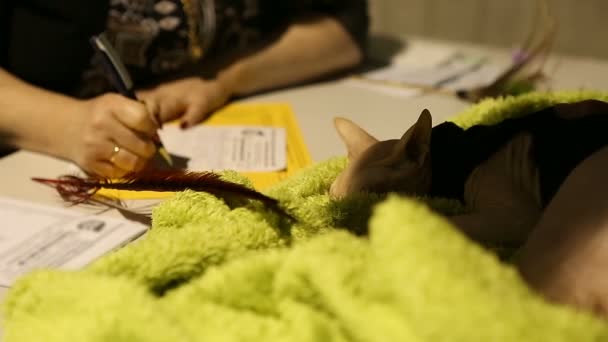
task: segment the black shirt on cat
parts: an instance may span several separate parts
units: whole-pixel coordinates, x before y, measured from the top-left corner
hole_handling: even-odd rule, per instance
[[[494,125],[477,125],[465,130],[450,122],[446,122],[433,128],[431,140],[432,172],[431,196],[464,200],[464,189],[467,179],[473,170],[517,134],[525,131],[531,133],[533,158],[538,168],[541,198],[543,207],[547,205],[571,171],[588,156],[608,144],[608,103],[594,100],[588,100],[577,103],[552,106],[519,118],[508,119]]]

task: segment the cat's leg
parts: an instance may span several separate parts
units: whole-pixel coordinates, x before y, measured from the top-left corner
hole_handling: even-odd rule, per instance
[[[550,300],[574,306],[608,316],[608,146],[588,157],[571,172],[548,206],[522,249],[517,262],[521,273],[533,288],[537,289]]]

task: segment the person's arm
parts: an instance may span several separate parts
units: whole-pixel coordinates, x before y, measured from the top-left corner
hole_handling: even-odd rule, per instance
[[[357,65],[364,58],[361,46],[337,19],[329,15],[303,19],[292,23],[279,38],[263,48],[249,55],[242,57],[220,71],[216,79],[205,80],[199,77],[192,77],[162,84],[153,89],[139,92],[140,97],[160,103],[162,121],[180,118],[183,127],[191,126],[203,120],[214,110],[225,104],[231,97],[245,95],[309,80]]]
[[[73,161],[87,171],[104,176],[118,176],[130,171],[142,168],[146,161],[153,155],[155,148],[150,139],[157,129],[144,105],[115,94],[104,95],[90,100],[79,100],[33,86],[17,78],[0,67],[0,143],[47,154]],[[115,144],[120,148],[120,152],[113,156]]]
[[[245,95],[271,88],[294,84],[357,65],[363,59],[363,53],[358,45],[345,29],[335,18],[327,16],[321,16],[314,18],[301,20],[291,24],[279,39],[260,51],[235,62],[220,73],[218,79],[234,95]]]
[[[58,139],[58,136],[69,136],[76,133],[66,131],[65,123],[74,115],[73,111],[78,109],[78,101],[68,97],[32,86],[18,79],[4,70],[0,68],[0,135],[2,143],[63,158],[68,158],[67,147],[63,145],[69,143],[69,139]]]

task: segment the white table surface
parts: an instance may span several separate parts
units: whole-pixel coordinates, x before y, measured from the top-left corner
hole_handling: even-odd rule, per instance
[[[243,100],[245,102],[276,102],[289,103],[293,108],[307,145],[314,161],[318,162],[334,156],[345,154],[345,149],[334,130],[332,120],[334,116],[346,117],[358,123],[379,139],[397,138],[416,120],[422,108],[429,108],[436,124],[463,110],[470,105],[453,97],[435,94],[430,94],[409,98],[392,96],[349,85],[341,79],[262,94]],[[31,181],[29,177],[55,177],[66,173],[68,163],[47,156],[25,151],[20,151],[0,159],[0,195],[30,201],[58,206],[63,206],[62,202],[53,191]],[[569,57],[553,58],[550,64],[551,88],[555,90],[590,89],[608,91],[608,61]],[[507,51],[502,50],[421,40],[408,41],[408,48],[391,58],[397,64],[401,58],[411,58],[407,51],[414,51],[423,58],[427,47],[431,50],[437,47],[453,46],[466,50],[485,51],[495,58],[505,60],[509,57]],[[374,56],[382,56],[381,48],[372,51]],[[7,289],[0,288],[0,301],[4,296]],[[105,215],[118,215],[115,211],[110,211]],[[79,208],[73,210],[85,210]]]

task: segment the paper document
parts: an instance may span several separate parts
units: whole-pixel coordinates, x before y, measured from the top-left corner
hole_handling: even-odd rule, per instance
[[[363,83],[370,82],[377,86],[382,85],[389,87],[406,88],[418,90],[418,94],[410,91],[411,96],[422,93],[426,90],[434,89],[438,90],[442,89],[451,91],[472,89],[490,84],[498,77],[503,68],[480,55],[470,55],[459,53],[454,53],[436,65],[426,66],[399,64],[393,64],[360,74],[355,80]]]
[[[79,269],[106,253],[131,241],[144,233],[148,228],[141,224],[123,219],[93,215],[0,197],[0,216],[3,222],[3,228],[0,232],[0,286],[11,286],[15,279],[24,274],[33,270],[46,268],[71,269]]]
[[[442,87],[470,74],[479,72],[482,66],[487,64],[485,58],[478,56],[470,56],[459,54],[454,54],[444,61],[435,66],[427,67],[408,66],[404,65],[397,66],[395,65],[372,71],[363,75],[366,78],[374,80],[381,80],[392,81],[405,84],[423,85],[433,87]]]
[[[394,84],[389,84],[382,82],[369,82],[360,78],[351,77],[343,80],[343,84],[353,87],[360,88],[396,97],[409,98],[417,96],[423,94],[422,90],[411,87],[399,87]]]
[[[287,151],[286,133],[284,128],[261,126],[224,126],[226,127],[200,125],[184,131],[175,125],[168,125],[160,132],[160,137],[169,151],[177,151],[179,155],[189,159],[187,168],[191,170],[207,170],[211,171],[226,170],[231,170],[251,172],[277,171],[286,169],[287,165],[286,155]]]
[[[209,170],[207,163],[219,163],[230,161],[240,163],[241,169],[240,173],[251,179],[256,189],[264,189],[292,175],[311,164],[312,160],[293,111],[289,105],[277,103],[240,103],[226,106],[215,113],[201,125],[181,131],[173,124],[164,125],[160,132],[161,138],[169,151],[174,157],[174,161],[186,160],[186,167],[192,171],[204,171]],[[243,157],[248,156],[247,162],[239,161],[239,154],[225,156],[226,160],[217,157],[224,155],[217,143],[219,136],[203,138],[206,142],[191,138],[205,134],[197,130],[188,138],[189,131],[207,127],[217,129],[233,129],[237,137],[227,144],[227,151],[243,151]],[[111,190],[103,189],[98,193],[112,198],[129,199],[152,199],[165,198],[174,194],[166,192]],[[264,127],[263,136],[252,135],[238,136],[243,133],[243,127]],[[261,165],[269,171],[243,171],[247,163],[253,164]],[[262,152],[266,146],[284,150],[284,161],[280,159],[277,151],[273,157],[270,150]],[[216,157],[215,161],[205,161],[203,157],[205,153]],[[175,135],[165,136],[166,131],[179,130]],[[240,142],[249,144],[253,141],[255,146],[239,146]],[[177,143],[168,141],[179,138]],[[191,154],[192,161],[188,159],[187,154]],[[180,147],[174,148],[175,143]],[[228,135],[223,138],[232,136]]]

